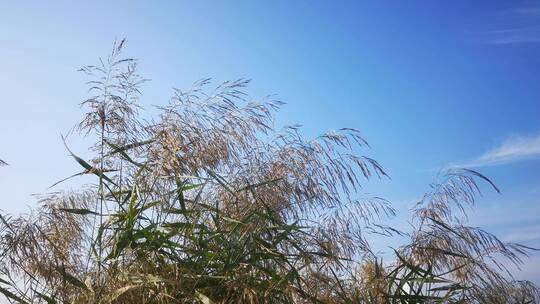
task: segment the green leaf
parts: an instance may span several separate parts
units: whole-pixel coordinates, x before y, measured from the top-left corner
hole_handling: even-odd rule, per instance
[[[118,257],[122,252],[123,250],[129,246],[132,242],[132,238],[130,234],[125,232],[120,235],[120,236],[118,241],[114,244],[114,248],[106,258],[107,259],[114,259]]]
[[[66,281],[75,286],[83,289],[88,290],[88,288],[85,283],[80,280],[71,274],[66,271],[64,267],[56,267],[56,269],[63,277]]]
[[[253,189],[259,187],[270,184],[274,184],[284,179],[282,178],[278,178],[266,181],[265,181],[255,184],[246,186],[238,190],[239,191],[241,191]]]
[[[47,304],[57,304],[57,301],[51,297],[36,291],[35,292],[36,294],[47,302]]]
[[[13,232],[13,229],[10,224],[9,224],[7,219],[3,217],[1,213],[0,215],[0,220],[7,228]]]
[[[176,208],[169,208],[171,209],[167,209],[167,212],[173,214],[188,214],[198,212],[194,210],[184,210]]]
[[[130,157],[125,151],[128,149],[124,147],[120,147],[112,143],[107,140],[104,140],[105,142],[106,143],[114,149],[109,155],[114,155],[112,154],[120,153],[121,156],[128,161],[133,164],[140,167],[144,165],[138,162],[137,162]]]
[[[113,144],[107,141],[105,142],[110,145],[114,150],[109,153],[109,155],[114,155],[112,154],[124,152],[133,148],[134,148],[149,144],[155,141],[153,140],[155,139],[150,139],[138,142],[137,142],[123,146],[121,147]]]
[[[99,215],[99,213],[97,213],[88,209],[80,208],[82,209],[74,208],[59,208],[58,210],[70,213],[82,215],[92,214],[95,215]]]
[[[183,186],[182,186],[181,190],[184,191],[186,191],[194,189],[199,187],[203,184],[187,184]]]
[[[70,154],[88,173],[92,173],[101,178],[102,178],[110,183],[114,185],[116,185],[111,179],[104,174],[104,172],[94,167],[89,164],[83,159],[74,154],[69,148],[66,143],[64,138],[62,137],[64,144],[66,148]],[[81,173],[79,173],[75,175],[79,175]]]
[[[12,292],[6,288],[0,287],[0,293],[4,294],[8,299],[11,299],[23,304],[28,304],[28,302],[23,299]]]
[[[90,173],[86,170],[72,175],[68,177],[62,179],[56,182],[50,186],[49,185],[48,189],[52,188],[57,185],[72,178],[86,174]]]
[[[419,247],[417,248],[422,249],[436,252],[446,255],[458,257],[469,259],[469,257],[459,253],[453,252],[439,248],[433,247]]]
[[[186,211],[185,201],[183,193],[183,184],[179,177],[176,177],[175,180],[177,187],[176,192],[177,190],[177,197],[182,211]]]

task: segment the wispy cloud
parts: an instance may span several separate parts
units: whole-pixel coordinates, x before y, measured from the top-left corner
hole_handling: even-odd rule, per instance
[[[522,44],[525,43],[540,43],[540,6],[536,3],[529,3],[521,6],[512,8],[501,12],[504,19],[499,19],[493,30],[483,31],[480,33],[481,37],[480,39],[485,43],[497,45]]]
[[[481,163],[492,164],[506,163],[540,156],[540,135],[535,137],[525,137],[517,136],[504,141],[500,146],[488,151],[477,160]]]
[[[524,28],[518,28],[499,30],[488,31],[483,33],[485,37],[485,41],[490,44],[495,44],[502,45],[506,44],[525,43],[536,43],[540,42],[540,27],[526,27]]]
[[[540,157],[540,135],[533,137],[529,137],[515,136],[508,139],[498,146],[484,153],[484,154],[472,161],[458,165],[461,167],[481,167],[505,164],[520,161],[538,158]]]

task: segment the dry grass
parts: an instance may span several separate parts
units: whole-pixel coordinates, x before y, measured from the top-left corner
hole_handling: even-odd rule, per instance
[[[403,233],[382,223],[396,213],[389,202],[377,197],[362,197],[359,192],[363,182],[374,176],[385,177],[386,173],[376,160],[358,154],[369,146],[357,130],[346,128],[324,134],[314,139],[304,138],[298,125],[274,130],[274,116],[283,103],[269,97],[256,103],[243,92],[249,81],[243,79],[224,83],[209,91],[210,79],[198,81],[187,91],[175,90],[169,104],[159,108],[161,114],[150,123],[140,118],[137,103],[144,78],[137,74],[137,60],[120,57],[125,41],[120,41],[106,60],[81,70],[93,78],[88,83],[92,96],[81,104],[88,112],[72,132],[98,139],[92,147],[96,157],[88,162],[70,152],[83,171],[73,176],[94,175],[97,182],[77,192],[47,194],[40,199],[40,206],[34,214],[16,217],[2,216],[0,227],[0,291],[12,302],[31,303],[435,303],[537,303],[538,289],[530,282],[513,282],[505,265],[520,264],[531,248],[504,243],[488,232],[466,225],[466,211],[479,193],[478,180],[492,182],[473,170],[448,171],[415,208],[410,243],[396,251],[396,260],[384,263],[370,248],[369,234],[376,233],[390,236]]]

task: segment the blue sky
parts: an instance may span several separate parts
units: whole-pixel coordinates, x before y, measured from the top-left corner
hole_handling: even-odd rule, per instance
[[[216,82],[243,77],[254,79],[249,91],[254,98],[276,93],[280,99],[287,102],[278,119],[279,124],[301,123],[307,135],[313,136],[329,129],[352,127],[361,130],[372,146],[368,154],[381,162],[393,179],[370,182],[364,190],[390,199],[399,210],[405,210],[420,197],[440,169],[455,165],[464,165],[478,170],[493,179],[502,190],[502,196],[486,191],[471,219],[472,223],[497,233],[503,239],[540,247],[540,60],[540,1],[373,1],[369,2],[275,1],[268,3],[249,1],[223,1],[163,2],[121,1],[88,3],[0,0],[0,157],[11,165],[0,170],[0,209],[13,213],[26,211],[36,202],[29,194],[44,192],[48,186],[79,169],[67,156],[59,135],[68,131],[82,114],[77,104],[86,97],[85,78],[75,70],[106,55],[115,39],[128,37],[128,55],[140,58],[141,73],[153,80],[144,86],[143,107],[167,103],[174,87],[185,88],[198,79],[211,76]],[[517,275],[540,283],[540,255],[535,255]],[[84,155],[83,145],[74,140],[73,145]]]

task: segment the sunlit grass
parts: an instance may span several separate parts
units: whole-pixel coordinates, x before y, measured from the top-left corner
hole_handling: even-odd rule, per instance
[[[0,216],[0,292],[10,301],[20,303],[450,303],[537,303],[538,289],[530,282],[513,281],[506,267],[521,264],[531,248],[501,241],[489,232],[466,225],[466,210],[474,205],[480,183],[499,191],[489,179],[477,172],[465,169],[449,171],[432,185],[431,189],[411,212],[411,232],[384,225],[386,219],[396,214],[389,201],[376,197],[362,197],[358,191],[364,181],[374,176],[387,177],[379,162],[359,154],[369,146],[355,129],[345,128],[310,139],[305,138],[297,125],[275,131],[272,120],[283,103],[269,98],[255,103],[244,92],[248,80],[226,82],[209,91],[210,79],[198,81],[187,91],[175,90],[170,103],[159,108],[160,116],[148,122],[139,116],[138,100],[144,79],[137,72],[137,60],[121,58],[122,40],[104,62],[81,69],[92,78],[88,83],[92,96],[82,103],[87,112],[71,133],[98,139],[90,149],[96,153],[93,159],[85,160],[65,146],[81,170],[69,178],[87,175],[95,177],[95,183],[73,192],[54,192],[41,197],[39,207],[29,216]],[[369,235],[374,233],[391,237],[398,234],[409,238],[409,243],[395,250],[395,260],[385,261],[370,249]]]

